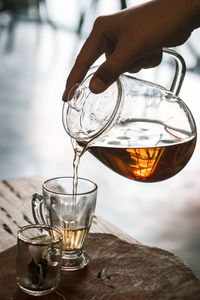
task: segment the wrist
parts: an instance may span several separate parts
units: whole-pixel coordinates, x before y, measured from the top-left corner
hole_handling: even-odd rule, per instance
[[[179,20],[185,23],[185,27],[190,26],[194,29],[200,26],[200,0],[160,0],[163,1],[167,1],[169,6],[171,6],[171,10],[172,10],[176,11],[177,15],[177,19],[181,19]]]

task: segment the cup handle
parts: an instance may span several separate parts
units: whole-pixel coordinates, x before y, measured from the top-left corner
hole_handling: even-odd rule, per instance
[[[42,210],[43,196],[36,193],[34,195],[33,193],[32,200],[32,212],[34,220],[36,224],[46,224],[46,223],[43,216]]]

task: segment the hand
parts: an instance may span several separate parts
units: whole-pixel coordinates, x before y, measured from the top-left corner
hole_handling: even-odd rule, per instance
[[[68,77],[65,91],[63,95],[63,100],[67,101],[67,95],[72,86],[82,81],[91,65],[104,53],[106,56],[106,60],[98,69],[93,76],[90,82],[90,88],[93,93],[98,93],[102,92],[107,88],[125,71],[136,72],[143,68],[147,68],[157,66],[160,62],[162,58],[162,47],[172,47],[183,44],[189,37],[192,31],[200,25],[200,1],[198,0],[161,0],[154,0],[134,7],[123,10],[115,14],[98,17],[88,38],[82,48]]]

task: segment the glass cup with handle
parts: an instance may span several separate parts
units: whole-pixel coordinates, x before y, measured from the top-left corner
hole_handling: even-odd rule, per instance
[[[39,224],[49,224],[58,228],[62,231],[63,237],[63,242],[62,269],[70,271],[84,268],[89,262],[89,258],[87,254],[83,249],[84,242],[91,225],[96,205],[97,189],[97,185],[88,179],[82,178],[78,178],[77,189],[76,193],[73,195],[73,177],[57,177],[45,181],[42,186],[44,195],[34,194],[32,200],[32,211],[35,222]]]
[[[59,283],[60,279],[60,273],[62,258],[62,234],[60,230],[54,227],[47,225],[33,224],[22,227],[18,230],[17,241],[16,263],[16,267],[17,283],[20,289],[24,292],[30,295],[35,296],[42,296],[51,293],[55,291]]]

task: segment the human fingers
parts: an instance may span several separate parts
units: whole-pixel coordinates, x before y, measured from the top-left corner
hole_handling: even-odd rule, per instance
[[[122,43],[119,42],[114,50],[111,55],[108,55],[106,60],[97,70],[91,79],[89,87],[92,92],[97,94],[102,92],[106,90],[114,81],[116,81],[120,74],[127,70],[128,65],[130,60],[130,51],[128,48],[124,48]]]
[[[62,97],[63,101],[67,101],[67,96],[71,88],[76,84],[81,82],[84,78],[91,65],[99,58],[104,51],[105,43],[105,37],[100,29],[96,24],[99,22],[95,22],[92,30],[89,36],[82,47],[77,57],[73,67],[67,79],[66,84],[65,90]]]
[[[111,55],[107,56],[107,61],[103,64],[100,67],[96,72],[91,80],[90,84],[90,88],[92,92],[96,93],[100,93],[107,89],[123,72],[128,72],[135,73],[139,71],[143,68],[151,68],[159,65],[162,59],[162,48],[153,53],[134,62],[134,56],[130,55],[133,53],[126,53],[123,47],[121,47],[115,50]]]
[[[152,68],[157,66],[161,63],[163,54],[162,49],[159,49],[159,50],[152,54],[137,61],[136,62],[129,65],[126,71],[130,72],[131,73],[136,73],[142,69]]]

